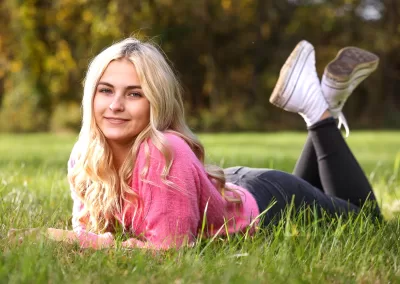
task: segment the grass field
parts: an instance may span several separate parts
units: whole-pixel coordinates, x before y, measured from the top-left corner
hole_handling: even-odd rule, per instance
[[[66,162],[76,137],[72,135],[37,134],[33,135],[0,135],[0,283],[58,283],[62,282],[83,283],[190,283],[400,283],[400,132],[353,132],[348,140],[351,147],[374,187],[387,221],[381,224],[372,224],[363,214],[349,220],[329,220],[304,224],[299,220],[290,218],[253,237],[233,236],[227,239],[199,240],[195,247],[155,254],[141,250],[127,250],[119,248],[98,251],[81,249],[74,245],[60,244],[45,240],[27,240],[19,245],[10,242],[6,237],[9,228],[48,227],[71,229],[70,218],[72,203],[66,178]],[[256,167],[270,167],[291,172],[305,140],[305,133],[277,133],[269,134],[245,133],[239,134],[205,134],[199,135],[206,148],[208,161],[223,166],[244,165]]]

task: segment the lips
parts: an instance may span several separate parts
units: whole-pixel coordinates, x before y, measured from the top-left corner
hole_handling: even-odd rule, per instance
[[[104,117],[106,121],[107,121],[112,124],[122,124],[128,121],[129,121],[129,119],[125,119],[116,117]]]

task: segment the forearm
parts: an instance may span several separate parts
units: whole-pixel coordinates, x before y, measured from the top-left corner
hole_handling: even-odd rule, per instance
[[[48,228],[45,233],[45,236],[52,240],[57,241],[61,241],[69,243],[72,243],[79,242],[79,238],[75,232],[74,231],[57,229],[53,228]]]
[[[115,245],[113,237],[111,233],[100,234],[96,234],[84,231],[78,232],[73,231],[49,228],[45,233],[48,238],[55,241],[65,242],[70,244],[77,243],[84,248],[92,248],[96,249],[103,248],[112,247]]]
[[[98,235],[89,235],[89,233],[85,234],[78,234],[73,231],[50,228],[46,231],[46,236],[50,239],[56,241],[70,243],[68,244],[79,243],[83,247],[100,248],[111,247],[115,246],[115,240],[112,238],[107,238],[106,234]],[[164,247],[152,245],[148,242],[144,242],[134,238],[131,238],[121,243],[121,247],[128,248],[136,248],[159,249],[166,249],[169,247]]]
[[[185,241],[183,241],[178,243],[174,242],[170,242],[154,243],[146,241],[141,241],[135,238],[131,238],[121,243],[121,246],[125,248],[138,248],[142,249],[159,250],[179,249],[183,247],[193,247],[195,243],[194,241],[188,242],[186,238]]]
[[[78,233],[73,231],[50,228],[45,233],[48,238],[55,241],[61,242],[65,242],[71,244],[78,243],[81,247],[88,248],[93,248],[97,249],[101,248],[114,247],[115,245],[115,241],[111,234],[112,233],[107,233],[99,235],[94,234],[86,232]],[[139,240],[135,238],[131,238],[121,243],[121,247],[128,248],[139,248],[144,249],[163,250],[171,248],[168,246],[155,245],[148,242],[144,242]]]

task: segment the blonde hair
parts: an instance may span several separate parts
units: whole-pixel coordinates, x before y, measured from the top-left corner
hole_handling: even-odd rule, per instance
[[[116,220],[116,216],[122,214],[123,218],[125,214],[124,205],[129,204],[136,207],[140,201],[128,184],[131,177],[139,146],[150,138],[155,147],[164,155],[166,163],[162,173],[162,180],[166,181],[173,159],[163,132],[169,131],[183,138],[204,166],[204,149],[202,145],[185,123],[182,97],[182,88],[173,71],[160,51],[151,42],[142,42],[134,38],[128,38],[120,42],[116,43],[104,50],[93,59],[89,66],[84,83],[84,93],[82,102],[83,112],[82,125],[78,140],[74,147],[71,156],[75,163],[74,167],[69,171],[68,177],[75,193],[83,204],[83,209],[74,221],[82,222],[86,224],[88,230],[96,232],[112,231]],[[96,124],[93,113],[93,100],[98,81],[111,61],[125,58],[133,63],[139,78],[143,92],[150,104],[150,124],[134,139],[129,155],[118,171],[114,168],[112,154],[104,136]],[[206,167],[207,174],[217,182],[217,187],[224,197],[225,179],[222,169],[217,167]],[[140,174],[145,175],[148,168],[148,164]],[[149,145],[145,144],[145,152]],[[147,163],[149,159],[147,151]]]

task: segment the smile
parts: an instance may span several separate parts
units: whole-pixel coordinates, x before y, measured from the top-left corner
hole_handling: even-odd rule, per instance
[[[122,124],[130,120],[126,119],[118,118],[110,117],[104,117],[109,123],[114,124]]]

